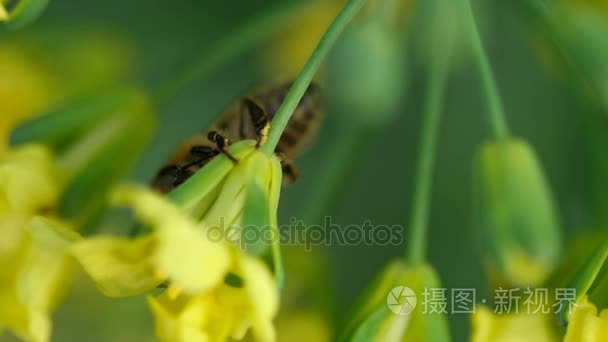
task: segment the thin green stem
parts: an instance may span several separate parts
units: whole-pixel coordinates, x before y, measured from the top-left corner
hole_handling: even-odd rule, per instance
[[[186,88],[196,81],[209,78],[223,66],[234,61],[248,51],[252,50],[271,37],[280,27],[298,14],[303,6],[310,5],[305,1],[287,1],[251,19],[226,37],[222,37],[216,44],[206,48],[204,52],[195,62],[178,73],[176,77],[156,90],[157,103],[163,105],[170,101]]]
[[[267,142],[261,148],[264,153],[268,155],[273,154],[281,136],[290,118],[313,78],[316,72],[334,44],[347,25],[354,17],[365,3],[367,0],[349,0],[331,24],[321,39],[293,84],[284,101],[276,113],[272,122],[272,126],[269,133]]]
[[[414,187],[412,207],[410,213],[409,236],[406,253],[406,261],[413,265],[417,265],[425,261],[426,246],[431,197],[431,192],[437,140],[441,117],[444,90],[447,78],[448,66],[448,56],[434,58],[430,67],[427,84],[427,94],[423,114],[423,118]]]
[[[469,24],[469,32],[475,59],[481,79],[488,108],[488,113],[492,130],[495,137],[501,139],[508,137],[509,131],[505,118],[504,111],[500,97],[497,84],[487,55],[485,50],[478,30],[471,3],[471,0],[465,0],[467,8],[465,10]]]

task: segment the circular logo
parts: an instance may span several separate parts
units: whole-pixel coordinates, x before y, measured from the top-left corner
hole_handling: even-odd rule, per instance
[[[417,299],[416,295],[412,289],[408,287],[404,286],[397,286],[390,291],[387,296],[387,305],[390,310],[394,313],[398,315],[406,315],[412,312],[415,308],[417,303]]]

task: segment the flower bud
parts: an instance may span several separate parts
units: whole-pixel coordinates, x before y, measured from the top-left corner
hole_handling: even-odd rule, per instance
[[[534,153],[525,142],[513,139],[486,143],[477,154],[474,165],[474,188],[476,219],[482,241],[482,250],[488,266],[503,279],[516,286],[536,285],[542,282],[553,269],[560,255],[561,235],[549,187]]]
[[[424,312],[422,305],[417,305],[412,295],[407,302],[411,311],[404,314],[399,311],[395,312],[394,307],[406,304],[402,298],[395,298],[395,291],[402,294],[404,290],[408,290],[418,297],[428,288],[440,288],[440,282],[433,268],[426,264],[413,267],[408,267],[398,260],[388,265],[374,281],[369,286],[360,300],[340,339],[342,341],[436,341],[440,342],[451,341],[445,315]]]
[[[347,30],[336,44],[327,61],[325,92],[327,96],[329,110],[350,115],[346,119],[355,121],[365,126],[376,126],[384,123],[396,114],[402,99],[405,95],[405,55],[398,34],[377,17],[363,19],[358,23]]]
[[[456,66],[466,63],[469,56],[468,36],[466,29],[466,19],[462,1],[444,0],[428,0],[418,4],[418,17],[421,33],[413,36],[415,50],[414,54],[421,64],[426,64],[435,59],[440,58],[444,58],[451,59],[451,65]]]

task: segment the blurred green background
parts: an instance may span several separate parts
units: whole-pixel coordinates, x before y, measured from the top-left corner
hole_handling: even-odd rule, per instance
[[[193,61],[213,53],[218,43],[246,21],[286,1],[250,0],[208,1],[192,0],[170,1],[148,0],[117,1],[53,0],[41,19],[24,31],[0,33],[0,52],[8,46],[28,46],[35,61],[57,58],[62,63],[46,62],[57,86],[70,83],[85,70],[102,70],[99,75],[116,73],[108,78],[139,82],[154,92]],[[494,67],[511,129],[515,136],[523,137],[536,149],[556,198],[563,228],[570,232],[587,230],[599,226],[605,227],[605,207],[596,208],[600,196],[608,196],[605,181],[596,182],[604,173],[606,115],[581,94],[538,31],[516,2],[485,1],[478,7],[482,34]],[[294,185],[284,188],[280,208],[281,222],[288,223],[291,217],[303,217],[312,211],[331,216],[334,223],[344,226],[370,221],[374,224],[401,225],[407,228],[426,74],[426,66],[419,50],[431,39],[425,35],[415,7],[404,7],[407,20],[401,40],[407,54],[400,60],[407,73],[407,85],[399,95],[395,114],[372,131],[355,131],[351,112],[326,111],[320,135],[313,146],[297,162],[302,175]],[[438,270],[445,288],[477,288],[478,300],[492,297],[488,293],[471,226],[471,163],[474,150],[488,137],[484,101],[475,71],[465,51],[455,60],[449,81],[438,147],[430,226],[429,248],[430,260]],[[270,42],[229,62],[209,78],[195,82],[167,105],[159,108],[159,129],[155,139],[133,173],[133,179],[147,183],[180,141],[205,127],[230,103],[255,85],[288,78],[290,71],[275,74],[264,65],[291,65],[294,52],[280,49],[310,46],[324,29],[336,6],[326,4],[312,10],[313,17],[290,37],[288,27]],[[326,271],[312,271],[311,289],[305,289],[302,301],[313,307],[331,305],[332,325],[339,324],[356,297],[375,273],[389,260],[403,255],[403,246],[372,246],[370,245],[316,247],[309,254],[293,252],[293,261],[287,260],[287,279],[299,279],[306,271],[299,267],[290,268],[290,261],[305,268],[326,267]],[[152,321],[143,298],[107,300],[81,274],[74,289],[56,315],[54,341],[153,341]],[[327,201],[315,198],[316,189],[326,186],[324,173],[337,161],[329,152],[340,141],[359,142],[346,172],[340,175],[336,193]],[[468,315],[449,315],[453,341],[464,341],[469,332]],[[62,42],[67,38],[77,41],[68,50]],[[84,63],[74,75],[66,72],[80,63]],[[311,14],[303,6],[296,18]],[[105,56],[103,44],[113,52]],[[293,29],[299,21],[287,23]],[[318,291],[326,284],[329,290]]]

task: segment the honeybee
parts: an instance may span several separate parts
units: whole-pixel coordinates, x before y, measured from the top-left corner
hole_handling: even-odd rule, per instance
[[[153,180],[152,187],[161,192],[167,193],[185,181],[216,156],[222,153],[235,162],[234,157],[226,150],[231,142],[248,139],[260,140],[291,87],[291,83],[285,83],[277,86],[261,90],[243,98],[230,106],[211,126],[208,130],[203,131],[187,140],[179,147]],[[290,162],[301,153],[312,139],[316,136],[321,118],[319,89],[316,85],[311,84],[305,93],[288,123],[275,150],[281,157],[285,184],[294,181],[298,174],[297,168]]]

